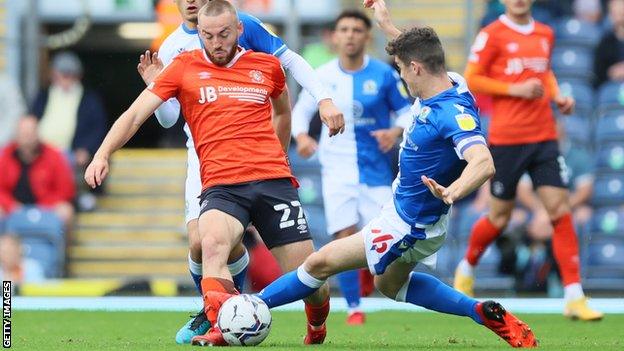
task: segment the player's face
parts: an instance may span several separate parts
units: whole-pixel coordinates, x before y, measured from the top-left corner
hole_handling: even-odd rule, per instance
[[[370,37],[370,32],[363,21],[356,18],[351,18],[347,17],[342,19],[337,24],[333,36],[334,43],[339,54],[348,56],[349,57],[355,57],[363,55],[368,41]]]
[[[525,16],[530,14],[532,4],[534,0],[500,0],[505,5],[506,11],[510,14],[514,16]]]
[[[200,8],[206,4],[210,0],[174,0],[182,17],[186,21],[188,21],[193,23],[197,23],[198,19],[198,12]]]
[[[230,62],[236,54],[239,34],[242,32],[242,25],[238,20],[236,15],[228,12],[215,16],[200,16],[198,26],[200,37],[204,45],[207,55],[212,62],[220,66],[223,66]]]
[[[400,71],[400,76],[405,82],[408,88],[408,90],[411,96],[415,97],[419,97],[419,79],[418,70],[420,66],[416,62],[405,63],[395,56],[395,61]]]

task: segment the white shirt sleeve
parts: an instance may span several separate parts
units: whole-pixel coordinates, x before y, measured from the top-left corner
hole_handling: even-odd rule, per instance
[[[295,138],[302,133],[308,133],[310,122],[318,109],[318,103],[310,93],[306,90],[302,90],[296,103],[292,111],[291,134]]]
[[[398,116],[395,121],[394,125],[402,128],[405,130],[409,129],[413,123],[414,116],[410,107],[406,107],[396,112]]]
[[[281,63],[293,76],[300,85],[311,94],[316,103],[320,102],[321,100],[331,98],[329,94],[326,90],[322,82],[318,79],[315,71],[305,59],[298,54],[289,49],[288,49],[278,57]]]

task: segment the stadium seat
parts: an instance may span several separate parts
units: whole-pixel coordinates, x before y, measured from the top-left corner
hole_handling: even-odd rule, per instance
[[[624,111],[613,111],[601,115],[596,122],[595,135],[595,142],[599,145],[609,141],[617,141],[621,142],[624,141]]]
[[[624,203],[624,174],[612,174],[608,173],[604,174],[599,173],[596,178],[594,185],[594,191],[592,200],[593,206],[606,206],[619,205]]]
[[[563,95],[573,97],[576,101],[576,114],[581,117],[586,118],[591,118],[593,114],[593,110],[595,106],[595,96],[593,88],[586,81],[575,79],[563,79],[559,78],[559,84],[560,90]]]
[[[599,41],[602,35],[602,30],[600,27],[588,22],[583,21],[573,18],[563,18],[555,25],[555,29],[557,40],[557,45],[575,45],[584,46],[588,48],[593,49]]]
[[[624,172],[624,142],[605,142],[603,139],[603,142],[598,144],[598,149],[596,155],[597,160],[596,165],[597,169],[601,172]]]
[[[40,262],[44,268],[45,273],[47,278],[59,277],[61,276],[65,253],[65,242],[63,234],[63,225],[60,219],[52,212],[41,210],[35,207],[27,207],[19,211],[13,213],[6,219],[6,231],[17,234],[22,240],[25,250],[25,255]]]
[[[596,209],[591,221],[591,227],[592,237],[607,236],[616,236],[624,239],[624,208],[619,206],[613,206],[611,207],[605,207]]]
[[[606,82],[599,88],[598,93],[598,107],[601,112],[603,112],[614,109],[624,109],[624,83],[618,82]]]
[[[592,125],[591,120],[575,115],[571,116],[564,116],[559,118],[560,123],[562,123],[567,139],[575,145],[587,148],[591,148],[593,135],[592,134]]]
[[[624,279],[624,240],[617,238],[602,238],[593,240],[589,243],[586,268],[588,276],[595,278]]]
[[[557,46],[553,52],[552,57],[552,67],[556,74],[564,74],[568,76],[572,76],[588,80],[593,77],[593,51],[582,46]]]
[[[323,201],[322,188],[321,177],[320,173],[307,171],[303,170],[295,173],[295,175],[300,185],[299,189],[298,189],[301,202],[304,206],[309,205],[323,206]]]

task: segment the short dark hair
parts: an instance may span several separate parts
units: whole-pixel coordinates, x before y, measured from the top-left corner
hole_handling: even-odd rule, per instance
[[[396,38],[387,44],[386,50],[389,55],[393,55],[399,58],[402,62],[406,64],[412,61],[422,63],[427,71],[432,74],[438,74],[446,71],[445,60],[445,54],[440,41],[435,31],[430,27],[416,27],[404,32]]]
[[[369,31],[372,27],[372,23],[370,19],[366,14],[361,11],[353,9],[349,9],[342,12],[341,12],[335,20],[333,24],[333,29],[335,30],[339,21],[340,21],[345,18],[354,18],[362,21],[365,25]]]
[[[225,0],[210,0],[199,10],[198,15],[215,16],[219,15],[226,12],[229,12],[237,16],[237,10],[229,1]]]

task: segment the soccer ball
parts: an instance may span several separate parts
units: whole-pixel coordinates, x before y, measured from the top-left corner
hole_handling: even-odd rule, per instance
[[[255,296],[247,294],[241,294],[230,298],[222,305],[217,318],[217,326],[223,334],[223,337],[228,344],[234,346],[254,346],[260,344],[268,335],[270,331],[272,319],[268,306],[259,298]]]

